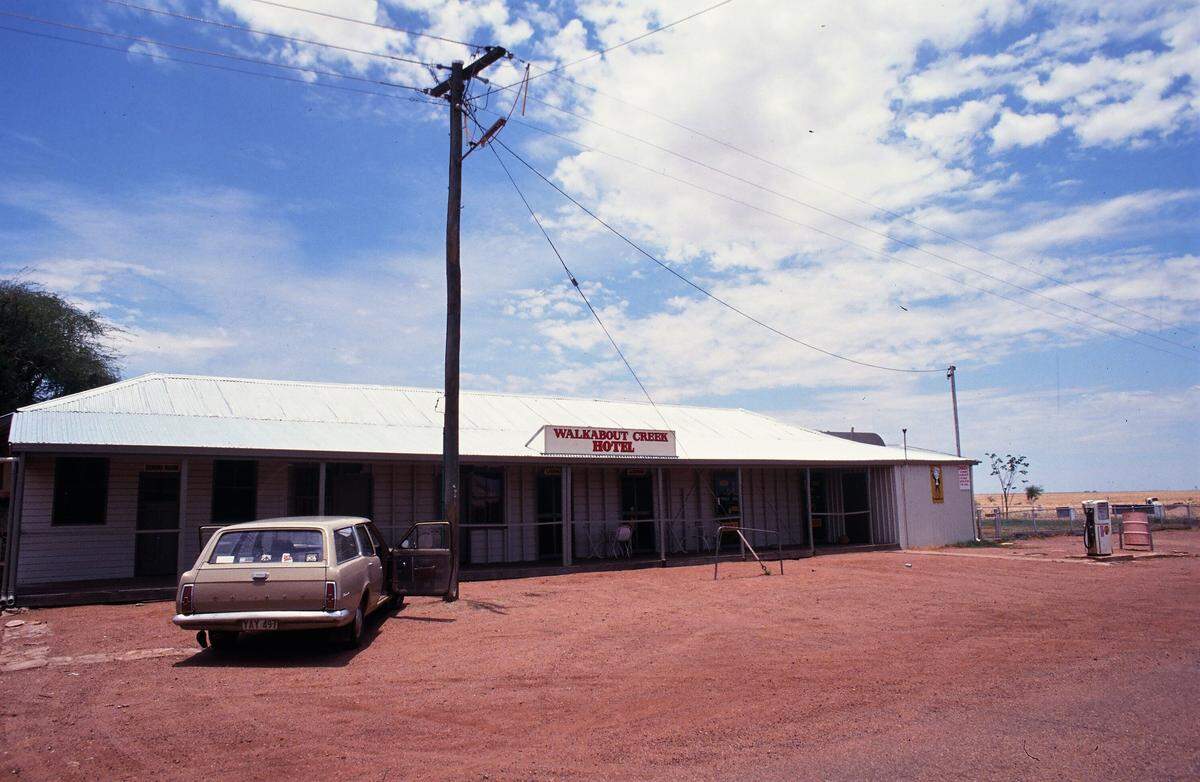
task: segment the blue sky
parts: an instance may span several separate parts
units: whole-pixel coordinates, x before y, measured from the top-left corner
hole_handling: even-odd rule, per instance
[[[1191,488],[1200,484],[1200,266],[1198,255],[1200,16],[1194,3],[1123,2],[795,3],[739,0],[563,72],[601,94],[551,75],[533,80],[526,113],[502,132],[504,142],[651,252],[745,310],[814,345],[868,362],[904,367],[958,366],[964,452],[1028,453],[1032,479],[1052,489]],[[111,51],[0,30],[0,267],[70,296],[118,325],[126,375],[155,371],[440,386],[441,379],[446,141],[445,108],[399,99],[413,92],[235,61],[5,17],[0,25],[119,48]],[[513,172],[655,400],[747,407],[815,428],[860,428],[946,451],[954,447],[944,376],[879,372],[829,358],[778,337],[699,296],[601,228],[511,160]],[[463,369],[466,388],[637,398],[641,394],[578,299],[489,151],[481,150],[465,164]],[[704,7],[693,2],[434,2],[430,0],[291,0],[290,4],[460,40],[506,45],[538,71],[584,56]],[[434,77],[419,65],[247,34],[102,2],[12,1],[0,10],[288,65],[424,87]],[[132,0],[142,5],[331,44],[441,64],[471,54],[465,47],[245,0]],[[377,97],[151,59],[147,52],[389,94]],[[517,82],[523,63],[514,59],[492,71],[498,85]],[[485,109],[508,112],[513,93],[501,91]],[[596,152],[538,133],[529,124],[552,131]]]

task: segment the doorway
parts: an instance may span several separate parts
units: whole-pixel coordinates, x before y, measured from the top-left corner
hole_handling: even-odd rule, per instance
[[[629,469],[622,472],[620,485],[621,499],[621,520],[635,522],[632,542],[634,553],[646,553],[655,551],[655,524],[649,523],[654,517],[653,484],[651,472],[647,469]]]
[[[537,505],[536,509],[537,531],[537,556],[539,561],[557,561],[563,558],[563,539],[562,476],[558,469],[548,470],[539,474],[537,480]]]
[[[870,544],[871,538],[867,475],[863,472],[853,472],[842,475],[842,492],[845,534],[850,544]]]
[[[173,576],[177,574],[178,566],[180,475],[177,469],[169,471],[165,470],[144,471],[139,474],[135,543],[135,577]]]

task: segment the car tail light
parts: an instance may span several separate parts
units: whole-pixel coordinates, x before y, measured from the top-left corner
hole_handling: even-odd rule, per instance
[[[194,584],[185,584],[182,588],[180,596],[180,609],[181,613],[187,615],[193,613],[193,600]]]
[[[325,593],[324,610],[332,612],[335,608],[337,593],[337,587],[336,582],[331,581],[327,581],[325,587]]]

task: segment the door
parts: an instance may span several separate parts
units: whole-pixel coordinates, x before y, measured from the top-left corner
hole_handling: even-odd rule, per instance
[[[355,526],[355,533],[358,539],[360,551],[366,560],[367,574],[367,586],[372,600],[377,601],[386,596],[385,588],[383,559],[384,555],[369,529],[367,525],[360,524]]]
[[[560,474],[539,474],[537,481],[537,529],[538,559],[542,561],[561,560],[563,555],[563,539],[562,478]]]
[[[869,544],[871,540],[867,474],[863,472],[846,473],[842,477],[843,511],[845,515],[845,533],[850,544]]]
[[[450,527],[448,521],[416,522],[402,538],[398,547],[392,549],[392,590],[394,594],[412,596],[445,596],[449,590],[451,562]]]
[[[649,552],[655,550],[655,535],[654,524],[648,522],[654,518],[653,487],[652,477],[649,470],[635,470],[623,471],[621,478],[621,498],[622,520],[634,522],[633,547],[634,552],[641,553]]]
[[[179,522],[180,476],[178,471],[143,471],[139,476],[134,575],[140,577],[172,576],[177,575]]]

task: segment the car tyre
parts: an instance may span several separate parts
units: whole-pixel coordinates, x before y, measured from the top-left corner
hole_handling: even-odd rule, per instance
[[[355,611],[353,619],[343,630],[342,642],[346,649],[355,649],[360,647],[363,639],[365,624],[365,618],[364,603],[361,601]]]
[[[236,644],[238,633],[233,631],[208,631],[209,644],[216,654],[225,654],[232,650]]]

